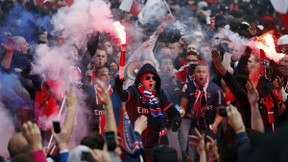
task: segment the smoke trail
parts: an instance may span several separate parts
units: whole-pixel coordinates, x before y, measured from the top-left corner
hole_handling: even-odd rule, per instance
[[[43,46],[39,46],[36,53],[37,55],[37,59],[35,64],[35,68],[33,69],[33,73],[43,74],[50,67],[56,64],[55,60],[59,61],[59,59],[69,63],[65,64],[66,66],[72,63],[66,58],[69,58],[69,53],[66,52],[70,50],[72,44],[81,44],[86,41],[88,33],[89,35],[92,31],[105,32],[111,33],[115,37],[115,31],[113,25],[112,15],[110,9],[110,5],[101,0],[93,1],[84,0],[86,1],[76,0],[72,6],[68,7],[61,8],[52,18],[52,23],[54,27],[52,34],[57,37],[64,38],[66,39],[64,44],[60,46],[51,47]],[[68,57],[61,56],[63,55]]]
[[[86,135],[91,132],[88,132],[87,120],[87,116],[86,115],[92,112],[87,108],[86,107],[85,98],[87,97],[82,93],[81,93],[79,89],[76,89],[74,88],[76,95],[77,93],[78,104],[76,112],[76,116],[75,118],[73,131],[71,139],[68,145],[69,149],[72,149],[79,145],[82,138],[86,136]]]
[[[1,118],[0,127],[1,127],[0,134],[1,138],[0,145],[1,148],[0,155],[5,157],[9,157],[9,155],[7,149],[9,139],[11,138],[14,132],[14,125],[13,118],[11,114],[16,113],[17,108],[23,107],[25,105],[25,101],[29,101],[30,99],[28,92],[22,87],[20,86],[21,84],[17,78],[17,76],[0,73],[0,89],[1,93],[0,110],[0,120]]]
[[[237,46],[243,46],[247,43],[248,43],[249,40],[246,38],[241,36],[237,33],[235,33],[230,30],[230,26],[228,25],[227,24],[224,28],[224,29],[221,30],[220,33],[224,38],[228,38],[231,42],[232,41],[233,44],[237,44]]]
[[[29,42],[30,42],[35,39],[34,36],[39,28],[41,28],[47,31],[49,31],[48,26],[49,28],[50,20],[51,20],[49,16],[40,17],[35,13],[31,11],[29,12],[22,8],[22,7],[18,2],[9,12],[9,13],[5,18],[5,24],[1,27],[0,31],[1,31],[0,39],[1,43],[6,41],[8,37],[15,36],[17,35],[22,36]]]
[[[93,31],[110,33],[112,36],[116,37],[116,33],[112,23],[114,22],[110,9],[110,5],[101,0],[90,1],[88,0],[77,0],[69,7],[60,8],[57,13],[52,18],[53,31],[50,33],[54,36],[60,38],[65,38],[64,44],[53,46],[39,45],[36,50],[36,54],[31,73],[42,75],[44,74],[53,80],[57,80],[60,76],[65,81],[67,90],[69,85],[70,79],[66,76],[70,74],[69,67],[76,65],[76,60],[72,59],[71,49],[74,45],[78,45],[87,42],[87,35],[91,34]],[[84,102],[85,101],[85,97],[81,91],[77,90],[76,94],[78,99],[77,113],[75,119],[75,125],[70,144],[69,144],[71,148],[79,144],[79,141],[87,134],[88,126],[86,120],[86,115],[89,110]],[[65,111],[61,116],[65,118]]]
[[[0,133],[1,138],[0,145],[1,149],[0,150],[0,155],[6,158],[10,157],[9,156],[8,149],[7,151],[8,143],[9,139],[11,138],[14,132],[14,127],[13,129],[14,123],[13,125],[12,117],[8,112],[4,105],[0,102],[0,116],[1,120],[0,125],[1,128]]]
[[[68,39],[68,41],[73,41],[70,43],[80,42],[84,38],[85,38],[87,34],[93,30],[100,32],[104,32],[116,34],[113,25],[112,15],[110,9],[110,5],[101,0],[92,1],[84,0],[86,1],[76,0],[72,6],[60,9],[57,14],[53,16],[52,21],[54,28],[54,32],[61,30],[62,27],[64,27],[63,34],[62,36]]]

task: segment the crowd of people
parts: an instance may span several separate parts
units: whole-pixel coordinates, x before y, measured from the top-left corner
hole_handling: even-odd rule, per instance
[[[0,14],[0,39],[1,43],[0,56],[1,60],[0,73],[0,118],[3,138],[1,142],[0,161],[34,161],[38,162],[49,161],[155,161],[230,161],[287,161],[288,157],[285,153],[287,128],[288,42],[288,30],[269,0],[201,0],[131,1],[132,8],[130,12],[123,11],[123,6],[127,0],[54,0],[48,1],[34,0],[2,0]],[[124,49],[115,33],[112,23],[118,21],[125,27],[127,44]],[[125,58],[124,77],[119,76],[122,64],[120,57]],[[132,10],[136,3],[141,10],[136,14]],[[55,119],[60,119],[60,128],[56,126]]]

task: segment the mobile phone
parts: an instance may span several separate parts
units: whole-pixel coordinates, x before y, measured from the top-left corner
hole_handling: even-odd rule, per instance
[[[55,133],[60,133],[61,131],[61,124],[60,126],[61,122],[60,124],[60,119],[53,119],[53,128]]]
[[[219,109],[219,115],[223,117],[227,117],[227,114],[226,107],[222,107],[220,108]]]
[[[105,140],[107,144],[108,148],[108,151],[114,151],[116,147],[115,134],[113,131],[108,131],[110,132],[105,132]]]
[[[91,162],[94,161],[94,160],[91,154],[87,151],[82,151],[81,154],[81,161],[87,161]]]

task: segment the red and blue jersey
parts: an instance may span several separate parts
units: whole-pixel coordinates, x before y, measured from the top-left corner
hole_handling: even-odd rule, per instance
[[[185,117],[191,118],[192,122],[191,124],[194,126],[204,129],[208,129],[209,124],[213,124],[216,116],[216,109],[224,106],[224,96],[222,91],[219,86],[212,82],[208,82],[207,88],[204,88],[205,94],[204,92],[206,103],[205,107],[198,108],[196,103],[199,96],[200,91],[197,90],[197,84],[196,86],[193,79],[186,84],[184,85],[181,96],[187,99],[188,99],[189,102],[186,109],[186,113]]]
[[[165,111],[170,108],[172,109],[174,107],[171,107],[173,104],[170,99],[167,96],[163,89],[160,90],[160,94],[158,99],[159,103],[159,108],[151,109],[149,103],[143,103],[142,101],[141,94],[138,89],[134,86],[130,86],[126,91],[128,92],[128,98],[125,100],[121,100],[125,102],[126,102],[126,107],[127,113],[130,118],[131,122],[134,128],[134,123],[139,116],[144,115],[147,117],[148,124],[147,128],[143,131],[142,136],[142,140],[144,147],[150,147],[163,143],[159,138],[166,133],[167,129],[166,128],[166,122],[162,114]]]

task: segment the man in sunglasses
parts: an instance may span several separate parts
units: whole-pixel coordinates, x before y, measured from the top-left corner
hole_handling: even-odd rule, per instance
[[[92,85],[89,83],[87,83],[83,85],[84,92],[87,96],[86,101],[87,107],[89,107],[89,111],[87,113],[87,118],[86,118],[89,123],[88,125],[90,126],[89,130],[87,131],[95,131],[102,135],[104,135],[105,120],[105,110],[103,105],[98,98],[97,93],[102,93],[102,91],[100,87],[99,88],[97,84]],[[110,93],[111,95],[113,91],[110,84],[111,76],[112,76],[108,66],[107,65],[103,65],[96,68],[95,73],[95,78],[92,79],[98,79],[103,82],[108,89],[109,94]]]
[[[145,64],[139,71],[137,75],[135,80],[134,85],[130,86],[127,90],[123,90],[123,80],[120,80],[118,76],[117,79],[116,77],[114,90],[116,90],[121,100],[126,103],[126,109],[131,122],[134,126],[134,123],[139,116],[144,115],[147,117],[148,126],[141,135],[143,144],[145,148],[145,155],[146,161],[151,161],[151,149],[155,146],[161,144],[168,144],[167,131],[167,124],[163,116],[164,111],[171,121],[171,125],[172,131],[177,131],[180,125],[180,114],[174,106],[170,99],[161,87],[161,80],[155,68],[150,64]]]

